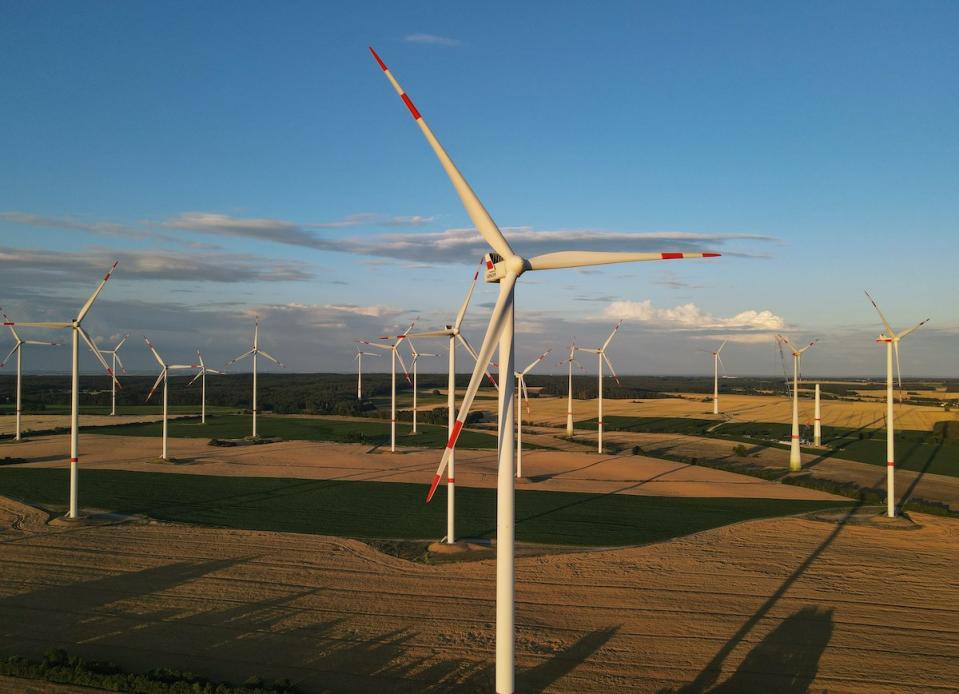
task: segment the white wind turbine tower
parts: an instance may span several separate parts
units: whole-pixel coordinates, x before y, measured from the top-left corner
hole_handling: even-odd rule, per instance
[[[119,357],[118,352],[129,336],[126,333],[112,350],[99,350],[101,354],[108,354],[112,356],[112,368],[114,373],[117,373],[118,363],[123,373],[126,373],[121,360]],[[111,397],[111,416],[116,416],[116,382],[112,382]]]
[[[547,357],[551,350],[548,350],[541,354],[522,371],[518,371],[514,373],[517,380],[516,388],[519,398],[523,399],[526,403],[527,415],[529,415],[529,400],[525,377],[532,369]],[[516,475],[517,479],[522,479],[522,409],[520,408],[517,414],[516,466]]]
[[[249,356],[252,356],[252,370],[253,384],[252,407],[252,437],[257,438],[257,357],[261,355],[281,367],[284,365],[258,346],[258,315],[255,319],[255,328],[252,348],[247,352],[227,362],[226,366],[229,366]]]
[[[380,356],[376,353],[364,352],[354,347],[355,352],[354,359],[357,360],[357,399],[362,401],[362,364],[363,356],[378,357]]]
[[[727,341],[724,340],[717,350],[708,352],[713,355],[714,369],[714,381],[713,404],[713,415],[719,415],[719,370],[722,363],[720,354]]]
[[[439,354],[418,352],[412,340],[407,335],[407,341],[411,354],[413,400],[412,407],[412,433],[417,434],[417,394],[418,390],[417,369],[417,365],[419,357],[435,357]]]
[[[206,382],[206,373],[218,374],[222,374],[223,372],[207,368],[200,352],[197,348],[197,353],[199,364],[199,371],[188,384],[188,386],[193,384],[198,378],[201,379],[201,424],[205,424],[205,404]]]
[[[902,339],[928,322],[929,318],[923,320],[913,327],[897,334],[893,329],[880,310],[876,301],[866,292],[868,298],[878,312],[886,332],[881,334],[875,341],[885,343],[887,348],[886,362],[887,372],[887,410],[886,415],[887,437],[887,516],[891,518],[896,516],[894,486],[895,476],[894,419],[893,374],[893,352],[895,352],[896,371],[901,392],[901,373],[899,355],[899,343]]]
[[[179,364],[167,365],[160,356],[154,346],[145,335],[144,340],[146,345],[162,369],[156,381],[146,397],[145,402],[148,402],[162,381],[163,385],[162,416],[162,446],[161,459],[165,461],[168,460],[167,452],[168,416],[168,373],[171,369],[176,370],[200,368],[200,364],[181,365]]]
[[[16,422],[15,441],[21,441],[21,435],[22,364],[23,345],[32,345],[59,346],[59,343],[30,340],[23,340],[16,331],[13,324],[0,308],[0,314],[8,327],[15,341],[15,345],[0,364],[0,368],[3,368],[15,352],[17,356],[16,406],[15,414]]]
[[[402,334],[397,336],[381,336],[380,339],[394,339],[395,341],[391,344],[374,343],[366,340],[360,340],[359,342],[379,349],[390,350],[391,356],[391,452],[395,452],[396,440],[397,405],[396,396],[396,364],[398,359],[407,381],[412,385],[408,371],[401,355],[398,351],[398,347],[407,336],[415,323],[415,319]]]
[[[14,326],[56,329],[68,329],[72,330],[71,423],[70,486],[68,519],[76,519],[78,514],[78,481],[79,441],[79,340],[82,339],[116,384],[116,378],[114,372],[104,359],[90,337],[82,328],[82,322],[119,262],[114,262],[110,270],[101,281],[97,288],[82,307],[75,318],[67,322],[31,322],[17,323],[5,320],[4,326]]]
[[[449,435],[452,436],[456,419],[455,399],[456,385],[456,342],[459,341],[475,361],[476,357],[475,351],[461,331],[461,327],[480,272],[476,271],[464,300],[452,324],[447,324],[444,329],[412,334],[408,337],[425,338],[438,338],[445,337],[449,339],[448,366],[448,421]],[[447,471],[447,526],[446,543],[451,544],[456,542],[455,525],[455,455],[451,453]],[[496,382],[487,371],[487,377],[495,388]]]
[[[798,348],[787,338],[781,335],[777,335],[777,339],[790,348],[793,357],[794,375],[792,393],[792,424],[790,446],[789,468],[791,472],[797,472],[801,470],[801,460],[800,449],[798,391],[801,358],[802,354],[813,346],[819,339],[814,340],[802,348]]]
[[[570,346],[567,358],[558,365],[562,366],[565,362],[568,368],[568,390],[567,405],[566,428],[566,434],[567,438],[571,438],[574,434],[573,413],[573,365],[575,364],[582,370],[584,369],[575,358],[575,352],[578,350],[574,341]]]
[[[610,361],[606,355],[606,350],[622,324],[622,319],[615,327],[607,339],[601,347],[596,348],[574,347],[575,350],[584,352],[597,354],[598,364],[598,424],[597,428],[598,436],[598,453],[603,453],[603,396],[604,362],[608,366],[618,385],[619,381]]]
[[[527,259],[516,254],[478,198],[427,125],[421,115],[380,58],[371,48],[374,57],[395,90],[404,102],[450,179],[476,229],[493,250],[487,257],[486,282],[499,283],[499,295],[492,311],[486,334],[451,436],[429,490],[427,500],[432,497],[445,469],[495,347],[499,343],[499,373],[514,374],[514,289],[518,278],[525,272],[578,267],[622,262],[716,256],[712,253],[634,253],[574,251],[550,253]],[[514,378],[502,378],[499,389],[499,429],[497,507],[497,574],[496,663],[495,690],[501,694],[511,694],[514,690],[514,588],[514,508],[513,441],[515,426]]]

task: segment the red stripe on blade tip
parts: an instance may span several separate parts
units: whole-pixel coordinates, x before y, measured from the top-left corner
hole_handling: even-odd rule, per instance
[[[711,252],[707,252],[702,254],[703,258],[717,257],[721,257],[720,253]]]
[[[457,420],[454,425],[453,430],[447,444],[447,448],[453,448],[463,427],[463,421]]]
[[[383,71],[389,70],[385,64],[376,52],[371,46],[369,49],[374,58]]]
[[[671,252],[669,253],[661,253],[661,259],[680,259],[684,258],[684,253],[679,253]]]
[[[402,99],[407,106],[415,120],[422,119],[420,114],[411,100],[404,92],[401,96]]]
[[[441,475],[436,474],[433,479],[431,486],[426,499],[427,503],[430,502],[441,479]]]

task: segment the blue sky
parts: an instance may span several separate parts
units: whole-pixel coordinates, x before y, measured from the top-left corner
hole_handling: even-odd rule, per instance
[[[483,248],[434,156],[366,49],[374,44],[519,252],[535,253],[568,248],[643,250],[718,249],[722,259],[527,274],[518,293],[520,361],[551,346],[600,341],[619,317],[628,319],[611,355],[625,373],[704,373],[710,365],[696,350],[731,336],[724,355],[729,373],[777,373],[781,368],[772,333],[823,340],[804,362],[809,374],[871,374],[883,370],[882,354],[872,340],[880,327],[861,290],[871,289],[894,324],[906,326],[930,315],[932,322],[903,345],[906,373],[959,376],[959,312],[955,300],[959,221],[958,6],[954,3],[632,3],[416,4],[48,2],[5,4],[0,32],[5,51],[0,71],[6,94],[0,116],[5,164],[0,171],[0,304],[16,321],[61,316],[80,304],[116,256],[121,267],[87,322],[104,344],[122,333],[148,334],[162,351],[182,359],[200,345],[215,363],[245,350],[252,314],[262,315],[267,348],[297,370],[349,370],[351,340],[391,331],[418,315],[421,327],[436,327],[454,314]],[[481,285],[467,326],[479,343],[494,288]],[[34,354],[35,368],[65,368],[67,354]],[[151,369],[145,350],[130,344],[129,367]]]

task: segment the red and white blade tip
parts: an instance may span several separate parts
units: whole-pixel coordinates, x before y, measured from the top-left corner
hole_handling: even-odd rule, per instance
[[[436,490],[441,479],[441,474],[436,474],[433,479],[427,496],[426,502],[429,503],[431,500]]]
[[[702,258],[721,257],[720,253],[711,252],[697,253],[666,252],[660,254],[662,260],[675,259],[693,258],[704,257]]]
[[[375,50],[370,46],[369,49],[374,58],[380,67],[384,72],[388,71],[386,64],[382,60]]]
[[[113,264],[110,270],[104,277],[103,281],[105,282],[109,280],[111,276],[113,271],[114,271],[118,264],[118,260],[113,263]]]

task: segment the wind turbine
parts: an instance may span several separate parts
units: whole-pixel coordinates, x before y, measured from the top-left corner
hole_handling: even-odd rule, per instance
[[[419,112],[380,58],[371,47],[372,54],[397,93],[404,102],[450,179],[476,229],[495,252],[487,255],[485,281],[499,284],[499,292],[476,364],[451,436],[428,493],[428,500],[433,496],[465,421],[497,342],[499,346],[498,362],[501,373],[514,374],[514,290],[517,279],[527,271],[546,270],[635,261],[717,256],[717,253],[631,253],[574,251],[551,253],[527,259],[516,254],[478,198],[427,125]],[[515,427],[514,378],[502,378],[499,389],[499,428],[497,506],[497,574],[496,665],[495,690],[501,694],[511,694],[514,690],[514,508],[513,439]]]
[[[395,452],[396,436],[396,423],[397,419],[396,408],[396,364],[398,359],[407,381],[412,385],[412,382],[401,354],[398,352],[398,348],[401,343],[405,339],[415,323],[415,319],[402,334],[397,336],[381,336],[380,339],[393,339],[396,341],[391,344],[374,343],[366,340],[360,340],[359,342],[373,347],[391,351],[391,452]]]
[[[619,380],[606,354],[606,350],[612,340],[622,324],[622,319],[615,327],[607,339],[601,347],[596,348],[574,347],[574,350],[597,354],[598,364],[598,453],[603,453],[603,394],[604,362],[609,368],[618,385]]]
[[[436,357],[440,355],[433,353],[423,353],[417,351],[412,340],[407,335],[407,341],[411,353],[412,381],[413,396],[412,413],[412,433],[417,434],[417,394],[418,390],[417,371],[417,364],[419,357]]]
[[[894,489],[895,458],[894,441],[894,408],[893,385],[893,352],[895,352],[896,370],[900,391],[902,390],[899,354],[899,343],[902,339],[928,322],[929,318],[923,320],[913,327],[897,334],[893,329],[879,308],[877,302],[866,292],[867,296],[879,315],[886,332],[880,334],[875,341],[885,343],[887,348],[886,362],[887,372],[887,410],[886,414],[887,436],[887,516],[891,518],[896,516]],[[902,398],[900,393],[900,403]]]
[[[815,392],[814,423],[814,446],[819,447],[822,445],[821,440],[821,390],[820,384],[818,381],[815,385]]]
[[[522,371],[518,371],[514,373],[517,380],[516,389],[519,397],[525,399],[527,412],[529,415],[529,402],[528,391],[526,386],[525,377],[534,367],[546,358],[552,350],[548,350],[541,354]],[[522,479],[522,414],[521,407],[517,417],[516,465],[516,475],[517,479]]]
[[[583,367],[575,358],[575,352],[578,350],[574,341],[570,346],[567,358],[559,363],[559,367],[565,363],[568,367],[568,395],[566,425],[566,434],[567,438],[571,438],[574,432],[573,419],[573,365],[576,364],[583,371]]]
[[[357,360],[357,374],[358,378],[357,383],[357,399],[362,401],[362,356],[379,357],[379,355],[375,353],[364,352],[354,347],[355,353],[354,359]]]
[[[32,345],[59,346],[59,343],[30,340],[23,340],[16,331],[13,324],[0,308],[0,314],[15,340],[15,345],[0,364],[0,368],[3,368],[15,352],[17,356],[16,408],[16,422],[15,441],[21,441],[21,427],[22,363],[23,345]]]
[[[218,374],[222,374],[223,372],[207,368],[200,352],[197,348],[197,354],[199,362],[199,371],[188,384],[188,386],[193,384],[198,378],[201,379],[201,424],[205,424],[205,404],[206,382],[206,373]]]
[[[72,333],[71,418],[70,488],[68,518],[76,520],[78,512],[79,417],[79,340],[83,340],[119,388],[115,375],[87,333],[82,329],[82,322],[117,265],[116,261],[80,310],[75,318],[67,322],[29,322],[17,323],[5,320],[3,325],[55,329],[70,329]]]
[[[812,347],[819,339],[814,340],[802,348],[798,348],[787,338],[781,335],[777,335],[777,339],[783,344],[789,347],[793,356],[794,374],[792,392],[792,424],[790,448],[789,468],[791,472],[797,472],[801,470],[801,463],[799,435],[799,423],[798,390],[801,356],[806,351]]]
[[[720,354],[727,342],[725,339],[716,351],[702,350],[712,354],[714,365],[714,382],[713,405],[713,415],[719,415],[719,389],[718,385],[720,364],[722,366],[722,362]]]
[[[447,324],[444,329],[411,334],[410,337],[423,338],[436,338],[445,337],[449,339],[448,366],[448,425],[449,435],[452,436],[456,419],[455,401],[456,381],[456,342],[459,341],[475,361],[477,354],[460,329],[477,282],[479,271],[477,270],[460,308],[452,324]],[[447,526],[446,543],[451,544],[455,543],[455,456],[451,453],[447,473]],[[496,382],[487,370],[487,377],[495,388]]]
[[[199,364],[182,365],[178,364],[171,365],[167,365],[160,356],[154,346],[145,335],[144,338],[145,343],[161,367],[161,371],[156,381],[146,397],[145,402],[149,401],[162,380],[163,386],[162,438],[162,445],[161,460],[168,461],[167,452],[168,416],[168,371],[172,369],[176,370],[187,369],[200,368]]]
[[[130,335],[126,334],[122,338],[112,350],[99,350],[101,354],[108,354],[112,355],[112,368],[115,374],[119,362],[121,370],[126,373],[118,354],[119,350]],[[116,383],[113,382],[111,391],[111,416],[116,416]]]
[[[257,357],[261,355],[281,367],[284,365],[258,346],[258,315],[255,319],[255,327],[252,348],[247,352],[227,362],[226,366],[229,366],[249,356],[253,357],[252,358],[253,393],[252,400],[252,437],[256,439],[257,435]]]

